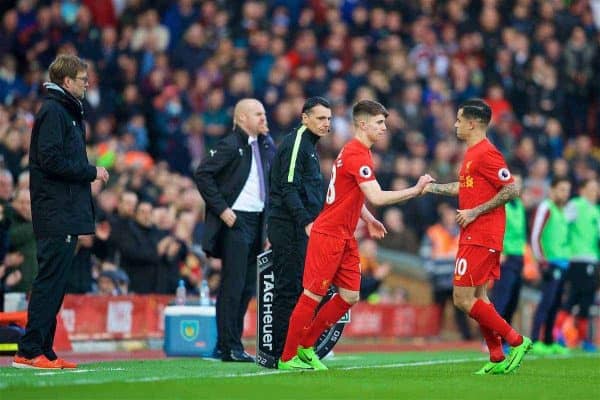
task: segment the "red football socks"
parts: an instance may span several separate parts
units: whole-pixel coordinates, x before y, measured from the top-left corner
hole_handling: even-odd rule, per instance
[[[578,333],[579,339],[582,340],[586,340],[588,339],[589,331],[589,322],[588,318],[578,317],[576,317],[576,326]]]
[[[559,311],[555,320],[554,329],[562,330],[562,328],[567,319],[570,315],[567,311],[562,310],[560,311]]]
[[[480,329],[483,336],[487,345],[490,355],[490,361],[494,362],[498,362],[502,361],[505,357],[502,348],[502,342],[500,336],[491,330],[481,325],[480,324]]]
[[[281,358],[284,361],[288,361],[296,355],[298,346],[300,344],[300,340],[308,329],[314,316],[314,313],[319,303],[315,300],[302,293],[291,315],[286,340]]]
[[[515,331],[497,312],[491,303],[486,303],[478,298],[468,314],[478,322],[481,326],[498,333],[510,346],[514,347],[520,345],[522,342],[522,336]]]
[[[325,329],[329,328],[337,322],[352,305],[343,300],[339,294],[336,294],[321,308],[315,317],[309,329],[300,340],[300,345],[304,347],[309,347],[313,346],[319,336],[323,333]]]

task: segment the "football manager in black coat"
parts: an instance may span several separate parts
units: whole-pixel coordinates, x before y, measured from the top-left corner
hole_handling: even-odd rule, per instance
[[[214,355],[225,361],[253,362],[254,358],[245,352],[241,340],[244,316],[250,299],[256,294],[257,255],[262,251],[266,238],[265,226],[266,220],[264,212],[267,206],[268,178],[270,163],[275,151],[274,143],[268,134],[266,115],[263,105],[256,99],[242,99],[236,105],[234,111],[234,130],[222,139],[200,164],[195,174],[196,184],[206,204],[205,230],[202,240],[203,249],[208,255],[222,259],[221,282],[218,292],[216,306],[218,342]]]
[[[279,360],[285,342],[290,315],[302,291],[302,280],[307,244],[313,222],[321,210],[324,202],[323,178],[320,171],[320,164],[316,149],[318,140],[329,133],[332,112],[329,102],[321,97],[313,97],[306,100],[302,110],[302,124],[284,137],[274,158],[270,178],[270,208],[268,222],[268,237],[272,247],[273,266],[275,277],[273,308],[273,357]]]
[[[53,344],[56,327],[56,318],[62,304],[77,242],[78,235],[94,234],[95,230],[94,209],[91,193],[91,182],[97,179],[106,183],[109,176],[106,169],[89,164],[86,152],[82,102],[88,85],[87,65],[75,55],[59,55],[49,67],[50,82],[45,84],[47,95],[35,118],[32,131],[29,157],[32,222],[36,240],[39,271],[32,285],[28,309],[28,321],[25,334],[21,339],[12,366],[19,368],[54,369],[75,368],[76,364],[58,358],[53,349]]]

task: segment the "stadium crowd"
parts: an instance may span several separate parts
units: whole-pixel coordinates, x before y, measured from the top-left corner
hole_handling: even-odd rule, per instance
[[[212,146],[232,129],[232,106],[242,98],[255,97],[265,105],[271,135],[276,142],[299,123],[297,116],[306,97],[321,95],[331,101],[333,114],[331,134],[319,142],[323,176],[328,179],[332,161],[351,135],[349,109],[359,99],[377,99],[389,109],[388,136],[372,148],[378,179],[384,189],[401,189],[412,185],[419,176],[428,172],[440,182],[455,181],[464,146],[456,140],[453,127],[458,104],[471,97],[482,97],[494,110],[489,139],[503,152],[513,171],[524,177],[523,203],[530,214],[548,194],[552,177],[566,177],[575,185],[600,176],[600,5],[598,1],[524,0],[373,1],[327,0],[246,1],[144,0],[10,0],[0,3],[0,261],[0,280],[5,291],[26,291],[36,273],[35,248],[27,206],[29,200],[27,163],[32,121],[43,94],[44,73],[57,53],[75,53],[89,62],[89,86],[85,101],[89,155],[112,173],[107,187],[94,186],[98,216],[96,236],[79,238],[75,271],[68,290],[73,293],[174,293],[178,279],[183,278],[193,291],[203,275],[209,277],[213,293],[218,283],[219,260],[205,258],[199,244],[203,229],[204,205],[191,177],[196,166]],[[438,222],[439,197],[423,196],[402,205],[380,211],[390,234],[379,246],[415,254],[428,228]],[[387,271],[377,273],[373,286]]]

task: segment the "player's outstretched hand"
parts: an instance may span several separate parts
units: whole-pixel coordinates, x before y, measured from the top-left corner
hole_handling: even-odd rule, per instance
[[[384,225],[379,221],[375,219],[373,219],[373,220],[367,223],[367,227],[370,237],[376,239],[382,239],[387,233],[387,231]]]
[[[435,182],[435,179],[428,174],[426,174],[421,176],[415,186],[419,189],[419,194],[423,194],[425,190],[425,187],[430,183]]]

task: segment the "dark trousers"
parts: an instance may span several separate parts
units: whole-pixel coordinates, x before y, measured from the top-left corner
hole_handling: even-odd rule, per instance
[[[571,262],[565,278],[565,286],[568,294],[567,299],[561,308],[570,313],[575,305],[579,305],[578,317],[583,318],[589,318],[589,314],[590,308],[593,303],[598,280],[597,267],[595,263],[585,262]]]
[[[273,357],[280,358],[286,339],[289,321],[292,312],[303,289],[302,281],[307,244],[308,240],[304,228],[290,221],[273,218],[268,223],[268,236],[272,245],[273,265],[275,280],[273,308]]]
[[[243,322],[249,301],[256,293],[257,256],[262,248],[261,237],[261,213],[252,213],[235,211],[237,218],[233,228],[224,228],[222,239],[222,263],[221,280],[216,303],[216,311],[218,338],[217,348],[227,355],[231,351],[243,351],[243,346],[241,340],[243,329]]]
[[[541,328],[544,326],[543,339],[544,343],[549,344],[554,342],[552,332],[558,309],[560,305],[563,291],[565,271],[556,265],[550,263],[543,274],[542,287],[542,296],[535,312],[534,317],[531,335],[532,340],[539,340]]]
[[[501,270],[500,279],[494,283],[491,295],[491,299],[498,313],[510,324],[517,307],[522,286],[523,256],[509,255],[501,266]]]
[[[74,256],[77,238],[74,234],[64,237],[56,237],[37,240],[37,256],[39,267],[39,272],[32,285],[31,294],[28,307],[28,321],[25,334],[20,340],[18,353],[22,356],[29,358],[33,358],[43,354],[51,360],[56,359],[56,355],[53,350],[53,344],[56,327],[56,319],[64,298],[66,287]]]

